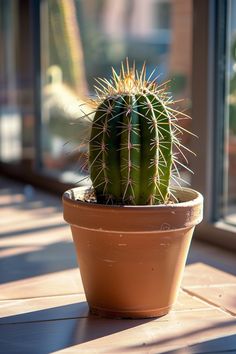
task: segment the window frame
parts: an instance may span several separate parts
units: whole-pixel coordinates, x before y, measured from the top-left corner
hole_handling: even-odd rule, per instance
[[[226,132],[224,120],[226,106],[225,97],[225,71],[227,67],[226,56],[227,42],[226,44],[228,0],[193,0],[193,60],[192,83],[192,128],[194,132],[199,138],[194,140],[192,144],[192,149],[197,153],[197,157],[191,160],[194,172],[192,179],[192,187],[202,193],[204,197],[204,218],[202,224],[197,227],[196,233],[196,237],[226,248],[236,251],[236,226],[226,224],[223,219],[223,198],[225,194],[225,181],[224,174],[228,172],[224,162],[224,149],[226,138]]]

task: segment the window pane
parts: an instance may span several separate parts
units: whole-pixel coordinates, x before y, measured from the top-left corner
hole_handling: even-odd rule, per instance
[[[50,0],[41,2],[41,54],[42,76],[42,161],[44,170],[57,176],[65,182],[78,181],[83,177],[83,169],[85,165],[87,147],[86,142],[88,137],[90,125],[89,119],[81,120],[82,111],[91,113],[92,109],[87,97],[94,94],[94,77],[105,77],[109,75],[111,66],[119,69],[120,62],[128,56],[131,63],[134,59],[139,69],[145,60],[147,64],[147,74],[151,73],[155,67],[160,74],[159,83],[172,79],[172,89],[175,99],[186,98],[184,102],[178,103],[178,108],[187,107],[187,114],[191,114],[191,57],[192,35],[192,1],[188,0],[175,1],[167,0],[149,0],[145,1],[137,0],[128,1],[124,0],[115,1],[105,0]],[[189,128],[189,121],[183,120],[184,127]],[[189,144],[188,137],[184,137],[184,143]]]
[[[227,152],[226,159],[227,166],[226,181],[225,214],[226,221],[231,223],[236,224],[236,0],[230,0],[229,3],[229,10],[228,14],[229,18],[228,35],[227,41],[228,45],[228,51],[227,56],[228,62],[227,79],[226,77],[228,93],[227,91],[227,98],[228,106],[226,110],[226,124],[228,128],[227,137]]]
[[[18,103],[18,97],[16,75],[16,48],[15,43],[17,39],[18,25],[18,1],[9,1],[5,3],[1,2],[0,5],[0,23],[1,43],[3,47],[1,51],[0,62],[0,85],[1,89],[0,94],[0,152],[1,160],[5,162],[16,162],[20,160],[22,155],[21,146],[21,116]]]
[[[29,4],[27,0],[23,2],[19,0],[10,0],[8,1],[0,1],[0,41],[1,45],[0,56],[0,161],[8,163],[27,163],[33,159],[33,96],[32,83],[33,79],[32,60],[32,41],[30,25]]]

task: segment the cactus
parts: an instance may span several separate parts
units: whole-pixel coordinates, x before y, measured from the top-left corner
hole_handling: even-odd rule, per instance
[[[174,146],[178,146],[176,150],[183,156],[182,147],[189,150],[182,145],[178,136],[183,133],[183,129],[177,124],[180,113],[171,107],[174,103],[163,85],[157,85],[156,80],[149,76],[147,80],[145,63],[139,73],[135,68],[135,63],[131,68],[127,59],[126,69],[122,63],[119,75],[113,68],[111,79],[96,79],[100,85],[95,87],[98,99],[98,103],[93,121],[89,145],[89,165],[90,175],[95,192],[96,198],[99,203],[116,204],[147,205],[162,204],[168,203],[172,195],[170,183],[171,179],[182,179],[177,169],[178,164],[184,166],[178,159],[174,152]],[[182,113],[182,117],[188,117]]]

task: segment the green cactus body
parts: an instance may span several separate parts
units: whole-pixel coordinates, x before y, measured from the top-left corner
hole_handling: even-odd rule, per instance
[[[172,175],[173,164],[176,167],[173,151],[174,143],[180,149],[180,144],[174,132],[182,131],[176,123],[175,111],[168,106],[169,101],[163,89],[159,89],[154,81],[149,82],[144,79],[144,67],[139,75],[134,68],[130,69],[127,64],[127,73],[123,67],[120,76],[113,71],[112,81],[102,80],[99,98],[99,103],[94,117],[89,145],[89,160],[90,174],[97,200],[101,203],[141,205],[163,204],[169,202],[170,192],[170,182]]]
[[[98,201],[105,202],[128,204],[151,204],[164,203],[168,197],[169,178],[171,169],[171,154],[172,144],[171,135],[169,129],[169,118],[166,109],[153,94],[145,95],[127,95],[119,96],[105,100],[98,108],[94,119],[90,143],[90,165],[91,177]]]

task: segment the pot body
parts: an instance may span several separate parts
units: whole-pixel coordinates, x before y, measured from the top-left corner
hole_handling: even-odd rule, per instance
[[[91,312],[108,317],[138,318],[157,317],[168,313],[177,296],[194,228],[202,219],[202,196],[190,189],[193,200],[167,206],[114,206],[91,204],[72,199],[72,194],[65,194],[63,198],[64,204],[64,216],[66,221],[70,223],[76,252],[86,296]],[[73,191],[73,195],[82,192],[80,188]]]

